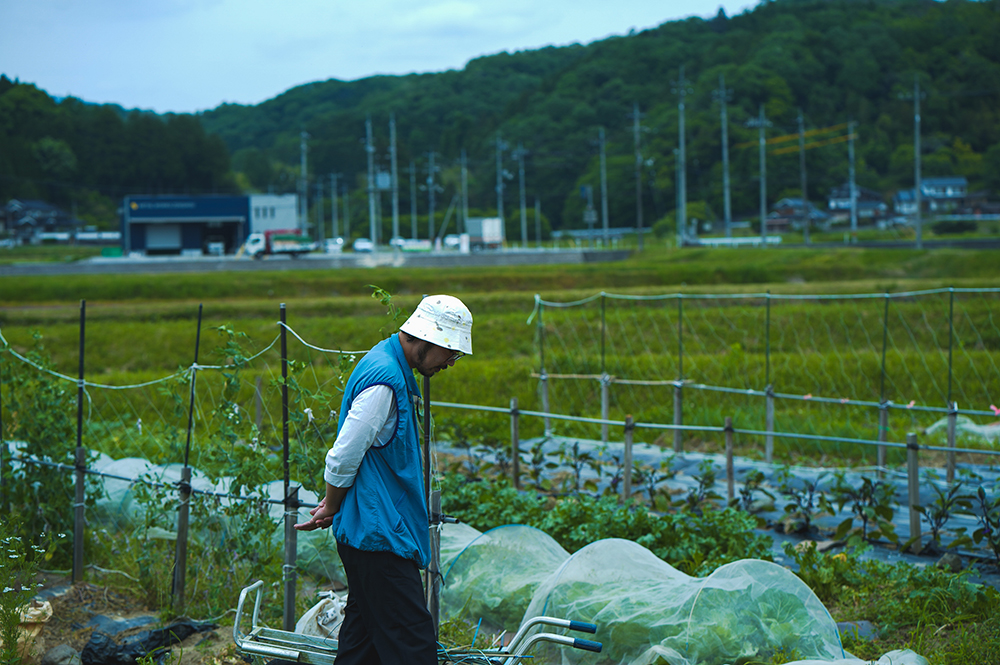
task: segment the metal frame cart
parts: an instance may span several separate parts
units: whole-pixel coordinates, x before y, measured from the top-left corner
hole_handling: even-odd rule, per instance
[[[233,630],[234,642],[241,653],[252,657],[256,663],[264,659],[279,659],[314,665],[333,665],[337,650],[337,640],[269,628],[258,623],[263,583],[258,581],[241,590]],[[550,633],[540,632],[528,636],[529,630],[538,625],[547,625],[592,634],[596,632],[596,625],[546,616],[536,616],[524,623],[505,647],[482,649],[439,649],[438,658],[440,663],[467,663],[471,665],[513,665],[528,657],[528,653],[538,642],[549,642],[598,653],[602,651],[602,643]],[[243,631],[246,600],[253,593],[253,609],[248,633]]]

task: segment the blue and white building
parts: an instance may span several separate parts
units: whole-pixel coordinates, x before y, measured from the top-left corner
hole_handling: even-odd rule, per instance
[[[253,194],[233,196],[129,196],[124,199],[121,224],[123,254],[202,256],[211,255],[234,254],[254,231],[298,229],[298,195]]]

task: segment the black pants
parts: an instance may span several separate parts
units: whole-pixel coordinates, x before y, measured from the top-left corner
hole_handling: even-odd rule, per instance
[[[346,573],[349,591],[344,620],[340,630],[336,665],[437,665],[437,645],[431,616],[427,608],[417,563],[386,552],[366,552],[338,543],[338,550]]]

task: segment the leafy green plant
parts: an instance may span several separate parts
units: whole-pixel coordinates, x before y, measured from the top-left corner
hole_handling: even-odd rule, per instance
[[[371,297],[376,300],[387,309],[386,314],[389,318],[388,323],[379,328],[379,333],[382,338],[386,338],[397,327],[396,323],[406,312],[400,307],[399,307],[390,292],[378,286],[370,284],[366,286],[372,290]]]
[[[895,486],[883,480],[872,481],[869,477],[862,477],[860,487],[846,481],[844,474],[839,473],[832,492],[838,513],[846,505],[850,506],[852,516],[842,522],[835,531],[835,538],[840,540],[852,533],[851,538],[858,538],[862,541],[875,540],[882,538],[894,543],[899,542],[892,519],[894,514],[895,496]],[[832,504],[824,497],[823,506],[833,514]],[[861,523],[860,532],[854,528],[854,518],[860,519]]]
[[[23,444],[18,451],[19,456],[33,460],[10,468],[9,485],[5,489],[11,512],[24,518],[19,524],[22,531],[16,534],[26,542],[34,542],[37,533],[73,533],[73,516],[74,478],[72,474],[51,472],[51,465],[61,464],[72,467],[75,463],[75,421],[77,392],[69,383],[55,375],[41,334],[36,332],[32,334],[33,346],[25,355],[34,366],[10,361],[8,354],[0,353],[0,369],[4,375],[5,401],[4,440],[21,440]],[[71,555],[68,541],[55,541],[54,565],[68,565]],[[85,505],[93,505],[95,497],[92,491],[85,494]]]
[[[594,480],[582,481],[582,473],[585,468],[591,468],[600,474],[601,464],[592,454],[586,451],[581,452],[579,441],[574,441],[571,446],[564,443],[560,445],[557,455],[560,462],[564,465],[569,466],[571,473],[572,486],[562,488],[566,491],[578,492],[582,489],[597,491],[597,484]]]
[[[551,461],[551,454],[544,451],[545,440],[541,439],[535,442],[527,453],[521,453],[521,468],[528,478],[530,486],[538,491],[549,492],[552,487],[551,480],[545,475],[558,467],[558,463]]]
[[[770,559],[769,538],[755,532],[752,517],[729,508],[696,515],[686,512],[656,515],[643,506],[619,505],[617,496],[592,497],[583,493],[548,500],[532,491],[517,491],[503,478],[469,481],[457,474],[449,474],[441,478],[442,506],[445,512],[480,530],[507,524],[524,524],[544,530],[571,553],[590,543],[605,538],[625,538],[639,543],[664,560],[689,574],[704,574],[725,563],[743,558]]]
[[[820,473],[815,480],[798,478],[793,475],[788,467],[783,467],[776,475],[779,493],[789,499],[784,508],[785,518],[782,524],[785,532],[803,532],[808,533],[812,527],[812,521],[821,509],[822,505],[822,497],[819,488],[822,479],[826,474]]]
[[[929,484],[936,494],[936,498],[930,506],[921,505],[916,508],[921,513],[931,529],[931,539],[927,546],[930,551],[939,551],[943,546],[941,535],[946,524],[955,513],[972,511],[972,497],[961,493],[964,485],[960,482],[948,486],[944,491],[934,483]],[[948,543],[947,548],[952,548],[968,543],[968,537],[959,537]]]
[[[822,599],[832,598],[844,588],[859,585],[864,579],[864,571],[861,565],[861,558],[871,547],[865,543],[855,547],[848,547],[838,554],[826,554],[819,552],[814,541],[803,541],[797,545],[786,542],[783,546],[784,553],[791,558],[798,567],[796,574]]]
[[[19,644],[22,611],[26,608],[40,586],[36,579],[41,563],[51,558],[52,539],[45,534],[38,538],[39,544],[22,536],[27,527],[15,518],[0,519],[0,643],[0,662],[11,665],[17,665],[25,660],[29,644]],[[65,538],[61,533],[58,539]]]
[[[618,496],[620,492],[620,488],[624,478],[625,471],[623,461],[621,456],[616,454],[610,454],[608,460],[602,464],[603,472],[608,476],[608,484],[603,493],[605,495]],[[610,468],[610,472],[606,471]]]
[[[661,460],[658,466],[647,465],[637,462],[633,463],[632,478],[634,486],[647,494],[650,506],[656,507],[658,495],[665,491],[658,485],[675,477],[676,473],[672,468],[672,457],[665,460]]]
[[[987,495],[984,489],[980,485],[973,501],[973,513],[977,518],[981,526],[973,532],[972,539],[977,545],[984,540],[993,554],[995,564],[1000,565],[1000,494],[991,497]]]
[[[715,464],[709,459],[703,459],[699,465],[699,473],[692,476],[697,483],[695,487],[691,488],[685,497],[678,501],[674,505],[698,515],[702,514],[706,505],[722,498],[713,489],[716,482]]]
[[[755,495],[759,493],[773,500],[775,495],[765,487],[765,483],[766,477],[762,471],[756,469],[752,469],[746,473],[738,492],[739,496],[733,500],[731,504],[746,512],[750,512],[754,509],[756,500]]]

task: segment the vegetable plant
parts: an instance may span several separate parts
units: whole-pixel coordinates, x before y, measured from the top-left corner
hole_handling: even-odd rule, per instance
[[[788,500],[784,507],[785,517],[783,527],[786,532],[803,532],[808,533],[812,527],[812,521],[822,507],[822,496],[819,490],[820,483],[826,474],[821,472],[815,480],[795,478],[788,467],[783,467],[777,474],[778,490],[781,495],[785,496]]]
[[[873,481],[867,477],[862,478],[860,488],[846,481],[843,473],[837,475],[837,480],[833,490],[834,500],[839,511],[846,505],[850,506],[852,516],[842,522],[835,531],[835,538],[839,540],[850,534],[852,538],[858,538],[862,541],[884,538],[895,544],[898,540],[892,520],[894,514],[895,486],[882,480]],[[854,517],[861,520],[860,534],[854,527]],[[832,512],[831,503],[824,497],[822,505]]]

